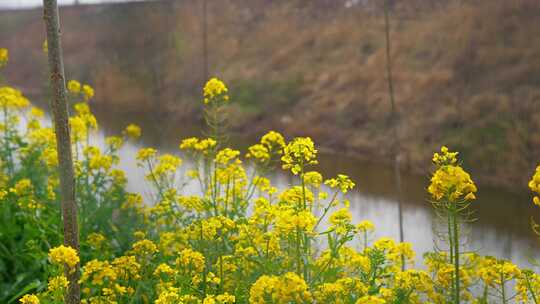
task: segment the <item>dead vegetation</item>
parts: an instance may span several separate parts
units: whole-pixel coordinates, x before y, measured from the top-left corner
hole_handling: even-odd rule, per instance
[[[404,160],[409,169],[425,172],[428,158],[437,147],[444,143],[465,154],[473,173],[492,183],[509,185],[526,184],[519,177],[533,171],[535,158],[540,154],[540,40],[540,5],[535,1],[439,1],[417,0],[393,7],[393,52],[396,99]],[[210,74],[216,74],[229,83],[238,102],[233,105],[234,130],[252,135],[271,129],[283,130],[287,135],[309,135],[328,148],[365,157],[389,158],[391,143],[388,125],[389,107],[385,75],[384,22],[381,9],[375,5],[345,7],[344,1],[266,1],[229,0],[209,2],[209,58]],[[198,89],[203,82],[201,26],[201,6],[195,1],[163,1],[161,2],[64,8],[62,12],[66,30],[63,37],[68,75],[96,85],[97,102],[117,111],[144,112],[173,112],[176,117],[185,118],[197,115]],[[39,11],[1,12],[0,27],[11,26],[9,31],[0,30],[0,41],[14,51],[13,62],[6,72],[10,82],[38,92],[43,85],[45,58],[38,43],[44,37]]]

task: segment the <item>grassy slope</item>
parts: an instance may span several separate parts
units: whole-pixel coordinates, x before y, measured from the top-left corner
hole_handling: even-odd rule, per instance
[[[397,103],[401,118],[399,130],[403,148],[403,157],[411,170],[426,171],[432,151],[444,143],[461,151],[469,166],[486,181],[498,184],[524,184],[540,157],[540,38],[540,5],[533,0],[505,1],[473,1],[469,4],[446,4],[435,8],[426,4],[434,1],[416,0],[396,9],[392,17],[392,34]],[[387,124],[389,104],[386,90],[383,24],[380,7],[345,9],[340,1],[320,0],[312,1],[225,0],[209,2],[210,71],[230,83],[234,102],[230,114],[235,116],[231,127],[248,135],[258,134],[270,128],[282,130],[290,136],[310,135],[327,148],[366,157],[387,158],[390,144]],[[184,1],[66,8],[62,11],[67,75],[95,84],[98,103],[120,111],[151,111],[159,117],[165,113],[179,119],[191,118],[200,122],[198,94],[202,82],[200,8],[198,1]],[[40,10],[0,13],[0,42],[11,49],[13,62],[7,72],[9,81],[33,92],[42,87],[45,62],[40,50],[44,35],[41,26]]]

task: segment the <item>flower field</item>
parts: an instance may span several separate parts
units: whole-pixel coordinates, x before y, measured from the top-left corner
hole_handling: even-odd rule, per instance
[[[43,121],[43,110],[35,108],[20,90],[7,86],[0,86],[0,218],[0,303],[63,303],[69,282],[65,276],[79,270],[82,303],[154,303],[158,304],[197,303],[211,304],[218,303],[349,303],[353,304],[410,303],[540,303],[540,276],[531,270],[521,269],[509,261],[465,251],[462,237],[470,220],[469,205],[474,203],[477,187],[458,159],[458,153],[443,147],[433,157],[434,171],[426,194],[446,228],[440,237],[444,246],[417,257],[410,243],[400,243],[388,238],[373,239],[374,226],[370,221],[352,222],[347,193],[357,185],[347,176],[324,177],[312,169],[317,163],[317,148],[310,138],[300,137],[287,140],[278,132],[270,131],[244,153],[227,147],[227,104],[231,102],[226,84],[214,77],[206,83],[201,97],[208,129],[206,137],[179,140],[178,154],[164,154],[150,147],[141,149],[135,158],[153,191],[149,197],[126,191],[127,175],[118,168],[118,151],[126,141],[137,141],[142,129],[131,123],[122,134],[107,138],[104,146],[93,145],[90,135],[99,128],[87,102],[95,96],[92,87],[72,80],[67,84],[72,115],[69,119],[74,160],[76,192],[81,245],[79,251],[63,245],[62,218],[60,210],[58,164],[54,129]],[[268,174],[281,169],[293,175],[292,184],[282,190],[272,185]],[[532,201],[540,206],[540,166],[528,185],[535,194]],[[199,194],[185,194],[186,183],[198,184]],[[0,48],[0,69],[8,62],[8,51]],[[421,259],[426,269],[414,269],[414,259]],[[540,233],[538,226],[533,221],[532,232]]]

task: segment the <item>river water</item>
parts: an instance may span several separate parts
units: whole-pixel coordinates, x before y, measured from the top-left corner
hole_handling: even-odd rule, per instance
[[[532,203],[528,193],[514,193],[496,188],[479,185],[478,199],[470,205],[476,219],[471,225],[466,238],[467,250],[511,260],[522,267],[532,267],[532,260],[540,258],[540,246],[530,227],[531,216],[540,213]],[[377,227],[372,238],[386,237],[399,238],[398,211],[398,200],[393,181],[393,171],[387,166],[375,162],[363,161],[350,157],[322,154],[319,158],[320,166],[316,169],[329,179],[339,173],[348,174],[357,183],[355,189],[347,194],[355,223],[362,220],[371,220]],[[120,167],[126,171],[129,180],[128,190],[145,194],[150,191],[140,168],[136,166],[135,155],[140,147],[153,147],[162,152],[179,154],[178,145],[181,139],[199,134],[199,129],[187,126],[181,122],[155,115],[129,114],[119,114],[109,111],[95,111],[101,128],[93,140],[101,143],[105,136],[118,135],[128,123],[136,123],[142,127],[143,135],[139,143],[127,143],[120,151],[121,160]],[[404,173],[402,177],[403,181],[403,193],[402,198],[405,241],[412,242],[420,264],[423,252],[433,251],[437,221],[425,190],[429,181],[429,177]],[[279,186],[284,186],[291,182],[291,176],[285,172],[279,171],[271,179]],[[247,144],[240,139],[240,146]]]

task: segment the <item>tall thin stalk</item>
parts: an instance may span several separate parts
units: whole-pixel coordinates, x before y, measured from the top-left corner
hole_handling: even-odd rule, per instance
[[[384,6],[385,28],[386,50],[386,69],[388,89],[391,105],[390,122],[393,140],[392,147],[392,151],[394,171],[395,183],[398,196],[398,213],[399,235],[399,241],[404,242],[404,237],[402,203],[402,186],[399,159],[400,141],[397,132],[397,112],[395,100],[393,76],[392,70],[391,51],[390,28],[389,12],[390,0],[385,0]],[[404,268],[404,263],[402,263],[402,268]]]
[[[202,3],[202,29],[203,51],[202,49],[203,57],[203,82],[208,80],[209,77],[208,72],[208,42],[207,21],[207,0],[203,0]]]
[[[54,123],[57,145],[57,152],[59,168],[61,203],[62,214],[64,226],[64,244],[73,248],[79,252],[79,236],[77,220],[77,208],[75,198],[75,185],[70,136],[68,121],[68,112],[66,94],[64,69],[62,55],[58,6],[56,0],[43,0],[44,12],[44,19],[46,27],[48,46],[48,58],[50,73],[50,83],[54,94],[50,101],[50,106],[53,113]],[[70,304],[80,304],[79,269],[80,265],[76,265],[74,271],[65,271],[69,284],[68,290],[65,295],[65,303]]]
[[[459,233],[459,221],[458,206],[452,203],[451,211],[453,235],[452,240],[453,238],[453,245],[451,241],[451,245],[453,246],[453,254],[454,272],[455,270],[454,277],[454,304],[460,304],[460,257],[459,242],[460,238]]]

